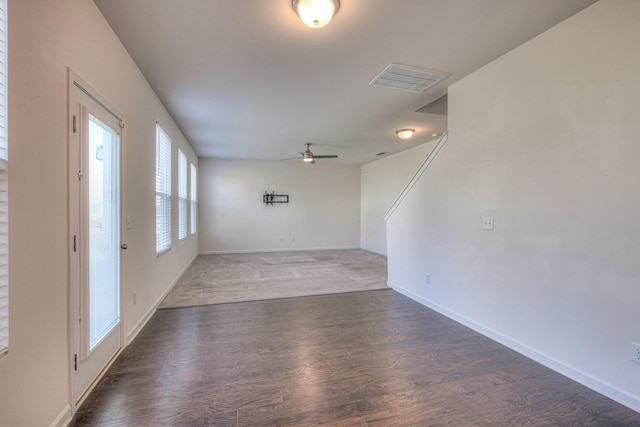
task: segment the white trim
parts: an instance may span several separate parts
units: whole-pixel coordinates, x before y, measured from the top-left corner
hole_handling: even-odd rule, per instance
[[[427,156],[412,178],[385,213],[383,217],[386,222],[393,214],[412,189],[444,145],[448,139],[448,132],[445,132],[438,141],[435,146]]]
[[[68,240],[67,244],[68,262],[68,299],[67,328],[69,337],[68,342],[68,396],[71,415],[73,416],[84,400],[121,353],[125,345],[123,326],[126,322],[126,314],[123,309],[123,282],[122,269],[120,269],[120,309],[119,336],[119,348],[113,355],[93,380],[89,386],[76,401],[74,394],[74,360],[72,356],[79,349],[78,355],[82,355],[82,344],[78,342],[78,332],[72,324],[72,320],[77,316],[75,309],[80,303],[73,294],[79,289],[78,276],[80,265],[80,252],[73,252],[72,246],[73,236],[81,236],[80,230],[81,224],[78,211],[80,200],[78,191],[73,190],[79,172],[77,162],[81,152],[80,148],[81,128],[74,132],[72,117],[81,112],[75,110],[81,103],[79,97],[87,97],[96,103],[110,115],[118,121],[118,125],[113,127],[118,131],[120,139],[118,153],[120,159],[119,174],[123,174],[124,133],[123,123],[123,114],[70,67],[67,67],[67,95],[68,99],[67,114],[67,148],[68,176],[67,201],[68,209],[67,228]],[[122,243],[122,230],[124,190],[122,186],[123,176],[119,175],[120,205],[118,216],[121,230],[118,237]],[[120,265],[122,267],[123,255],[119,249]]]
[[[423,297],[395,283],[388,281],[388,286],[394,290],[423,305],[469,328],[561,374],[635,411],[640,413],[640,396],[629,393],[601,379],[558,360],[518,341],[502,334],[497,331]]]
[[[171,284],[161,295],[153,304],[138,323],[133,327],[131,331],[127,333],[125,344],[125,347],[129,345],[137,336],[139,333],[151,318],[168,293],[173,289],[180,279],[197,258],[198,254],[195,254],[192,258],[178,274]]]
[[[119,121],[122,123],[124,115],[115,107],[101,94],[96,90],[73,70],[71,67],[67,67],[69,77],[69,91],[73,85],[86,94],[106,110],[110,114]]]
[[[358,246],[346,246],[344,247],[324,247],[298,248],[300,247],[292,248],[288,248],[284,247],[282,248],[260,249],[232,250],[210,251],[201,251],[198,255],[206,255],[229,254],[243,254],[258,253],[281,252],[313,251],[343,250],[352,249],[362,249]]]
[[[48,427],[66,427],[70,423],[72,419],[72,414],[71,407],[68,403]]]

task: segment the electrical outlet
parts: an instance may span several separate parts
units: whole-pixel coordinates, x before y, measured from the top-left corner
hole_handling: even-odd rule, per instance
[[[482,228],[485,230],[493,230],[494,228],[494,218],[492,217],[484,217],[482,220]]]
[[[133,305],[136,305],[137,303],[137,292],[135,291],[133,291],[132,295],[133,301]]]
[[[429,273],[426,273],[425,276],[425,284],[427,285],[431,284],[431,278]]]
[[[632,342],[630,346],[630,357],[631,361],[638,363],[640,363],[640,344],[634,343]]]

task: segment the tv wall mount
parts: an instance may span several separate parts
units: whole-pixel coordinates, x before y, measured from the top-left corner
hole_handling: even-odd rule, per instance
[[[273,190],[271,193],[265,191],[263,195],[263,202],[267,206],[272,206],[275,204],[280,204],[289,203],[289,195],[280,194],[276,194]]]

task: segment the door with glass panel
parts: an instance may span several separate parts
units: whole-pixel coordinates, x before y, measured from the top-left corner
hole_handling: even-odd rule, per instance
[[[122,347],[120,280],[121,249],[120,162],[121,140],[121,121],[106,104],[72,78],[70,155],[71,245],[71,307],[72,393],[74,405],[79,405],[105,368],[111,363]]]

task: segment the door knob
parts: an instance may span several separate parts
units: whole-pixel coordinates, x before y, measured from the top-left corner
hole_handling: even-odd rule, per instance
[[[128,247],[126,243],[122,243],[124,244],[121,244],[121,248],[122,250],[126,250]]]

